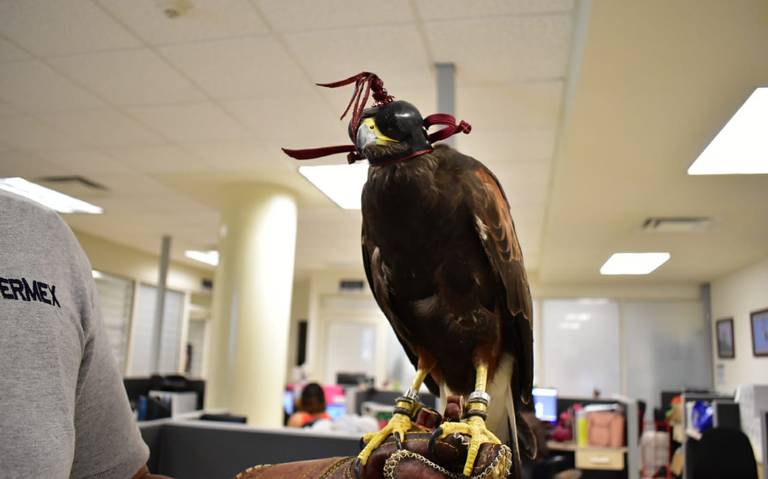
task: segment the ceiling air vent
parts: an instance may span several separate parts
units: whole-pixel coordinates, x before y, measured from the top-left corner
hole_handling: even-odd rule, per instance
[[[702,232],[706,230],[711,226],[713,222],[712,218],[704,217],[656,217],[646,219],[642,227],[643,231],[659,233],[691,233]]]
[[[339,290],[343,292],[362,291],[364,287],[364,283],[362,280],[358,280],[342,279],[339,283]]]
[[[76,175],[70,176],[51,176],[34,179],[36,183],[59,192],[79,198],[98,198],[107,196],[109,191],[107,187],[82,176]]]

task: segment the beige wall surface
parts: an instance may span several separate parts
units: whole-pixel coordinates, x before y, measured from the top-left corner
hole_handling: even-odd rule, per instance
[[[81,232],[75,231],[75,235],[85,251],[94,269],[99,271],[136,280],[153,285],[157,283],[159,262],[159,255],[155,255],[115,243],[108,240]],[[168,274],[168,288],[192,292],[202,292],[202,280],[213,278],[213,271],[193,267],[171,261]],[[160,243],[158,239],[158,252],[160,248]]]
[[[754,383],[768,384],[768,357],[757,357],[753,356],[750,312],[768,308],[768,258],[761,261],[713,282],[711,290],[713,339],[712,343],[715,375],[715,387],[721,392],[732,392],[739,384]],[[733,317],[734,329],[735,359],[719,359],[717,353],[715,321]]]

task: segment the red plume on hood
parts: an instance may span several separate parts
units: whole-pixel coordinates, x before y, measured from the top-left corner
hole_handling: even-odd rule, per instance
[[[349,137],[354,141],[354,135],[360,122],[371,93],[374,100],[374,107],[385,105],[393,101],[394,97],[390,95],[384,87],[383,82],[376,74],[369,72],[362,72],[346,79],[331,83],[317,84],[319,86],[330,88],[337,88],[354,83],[355,88],[349,103],[339,119],[344,118],[351,110],[352,114],[349,124]],[[471,131],[471,126],[463,120],[457,124],[455,119],[452,115],[444,114],[434,114],[424,118],[424,128],[428,129],[432,125],[446,125],[443,129],[437,131],[427,136],[430,142],[439,141],[460,132],[467,134]],[[347,159],[350,164],[363,158],[354,146],[354,144],[308,149],[282,149],[287,155],[299,160],[313,159],[340,153],[347,153]]]

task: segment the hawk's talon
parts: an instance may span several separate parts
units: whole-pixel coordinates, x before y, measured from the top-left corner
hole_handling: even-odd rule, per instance
[[[405,438],[405,434],[412,429],[413,425],[410,417],[404,414],[395,413],[385,427],[379,431],[374,433],[368,433],[362,437],[366,444],[357,457],[360,462],[364,466],[375,449],[379,447],[390,435],[393,435],[395,441],[398,446],[398,450],[402,448],[402,439]]]
[[[393,434],[393,438],[395,442],[397,450],[399,450],[403,449],[402,438],[402,434],[398,431],[394,431]]]
[[[481,443],[501,444],[500,440],[490,431],[487,428],[484,420],[478,416],[471,416],[457,423],[444,423],[435,433],[442,430],[438,438],[441,439],[454,434],[461,434],[469,436],[469,445],[467,451],[467,457],[463,471],[463,475],[467,477],[471,476]]]
[[[428,445],[428,451],[430,455],[434,455],[434,448],[437,440],[441,437],[443,432],[443,428],[441,426],[437,428],[436,428],[431,435]]]
[[[354,476],[355,479],[361,479],[362,475],[362,466],[361,461],[359,458],[355,458],[353,462],[353,466],[352,468]]]

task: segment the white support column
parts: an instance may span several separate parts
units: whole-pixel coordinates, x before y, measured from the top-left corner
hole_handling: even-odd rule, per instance
[[[268,427],[282,426],[282,398],[286,374],[297,216],[296,200],[290,192],[273,186],[254,184],[230,185],[223,193],[223,206],[219,245],[220,259],[215,278],[212,312],[212,326],[207,407],[224,408],[233,413],[247,415],[249,424]]]

